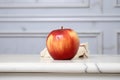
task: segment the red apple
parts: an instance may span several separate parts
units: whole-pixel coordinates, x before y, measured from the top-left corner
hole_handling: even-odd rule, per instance
[[[71,29],[63,29],[63,27],[60,28],[62,29],[53,30],[52,33],[51,31],[47,37],[46,44],[48,51],[51,56],[54,60],[69,60],[73,58],[76,54],[78,50],[80,44],[79,37],[78,37],[76,32]]]

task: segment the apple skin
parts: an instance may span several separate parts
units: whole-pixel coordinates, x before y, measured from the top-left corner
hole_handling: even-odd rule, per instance
[[[76,32],[71,29],[65,29],[61,28],[61,29],[54,30],[48,34],[46,42],[46,45],[49,53],[54,60],[69,60],[73,58],[76,54],[78,50],[80,43],[80,42],[79,38]]]

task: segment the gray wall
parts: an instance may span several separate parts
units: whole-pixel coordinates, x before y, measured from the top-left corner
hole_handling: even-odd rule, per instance
[[[57,29],[63,26],[66,28],[71,28],[78,32],[78,34],[80,38],[81,43],[84,42],[88,42],[89,46],[90,54],[96,55],[101,54],[112,54],[117,55],[115,54],[120,54],[120,4],[120,0],[0,0],[0,54],[39,54],[40,51],[45,47],[45,43],[46,37],[49,32],[54,29]]]

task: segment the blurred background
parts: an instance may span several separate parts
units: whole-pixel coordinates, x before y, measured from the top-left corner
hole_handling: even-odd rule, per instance
[[[31,54],[29,55],[39,54],[41,50],[43,50],[45,46],[46,48],[45,40],[46,42],[46,37],[50,31],[61,28],[61,26],[64,26],[64,28],[70,28],[75,30],[78,34],[80,38],[80,43],[88,42],[89,46],[90,54],[93,55],[119,55],[120,53],[120,0],[0,0],[0,54],[6,55],[15,54]]]

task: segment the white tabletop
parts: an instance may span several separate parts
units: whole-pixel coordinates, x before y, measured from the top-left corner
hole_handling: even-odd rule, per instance
[[[106,56],[108,55],[104,56],[100,55],[94,56],[90,56],[86,59],[67,60],[55,60],[47,59],[41,60],[39,55],[0,55],[0,72],[49,72],[66,73],[101,73],[99,74],[104,73],[120,73],[120,56],[116,55],[112,56]]]

